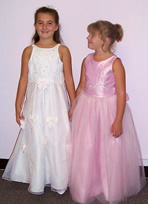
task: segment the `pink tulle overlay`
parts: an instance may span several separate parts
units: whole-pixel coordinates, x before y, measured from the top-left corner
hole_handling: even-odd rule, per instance
[[[113,137],[111,131],[111,126],[114,120],[116,112],[116,102],[117,98],[116,95],[109,97],[98,98],[96,97],[91,97],[84,92],[82,92],[76,100],[76,104],[72,119],[72,134],[73,138],[72,163],[70,181],[70,190],[74,200],[80,203],[88,203],[96,198],[103,203],[116,204],[130,196],[131,196],[139,192],[145,183],[145,178],[140,148],[130,109],[127,103],[126,106],[122,124],[123,126],[123,134],[118,138]]]

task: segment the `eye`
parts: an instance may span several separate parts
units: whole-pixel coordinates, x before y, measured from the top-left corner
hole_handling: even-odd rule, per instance
[[[36,23],[40,25],[44,23],[42,21],[38,21],[38,22]]]
[[[89,37],[91,37],[95,36],[95,33],[91,32],[89,33]]]
[[[54,23],[52,21],[48,21],[48,22],[46,23],[50,25]]]

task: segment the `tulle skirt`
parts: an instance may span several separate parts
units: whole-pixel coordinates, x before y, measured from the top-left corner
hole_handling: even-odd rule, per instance
[[[82,92],[77,100],[75,109],[73,113],[72,124],[72,160],[70,180],[70,191],[74,200],[80,203],[89,203],[96,198],[103,203],[116,204],[130,196],[131,196],[139,192],[146,182],[139,144],[130,109],[127,103],[126,106],[123,121],[123,134],[118,138],[113,137],[111,133],[111,126],[115,118],[116,110],[116,95],[111,97],[101,98],[91,97]]]
[[[51,83],[46,87],[42,87],[39,89],[35,83],[30,83],[28,86],[26,98],[24,105],[23,111],[25,119],[22,123],[20,132],[15,146],[6,168],[3,175],[3,178],[11,181],[15,181],[20,182],[29,183],[29,187],[28,189],[31,193],[38,194],[42,194],[46,185],[51,187],[52,190],[60,193],[67,189],[68,185],[69,177],[69,165],[70,145],[71,147],[70,138],[70,125],[68,115],[68,102],[66,92],[64,85],[59,84],[55,83]]]

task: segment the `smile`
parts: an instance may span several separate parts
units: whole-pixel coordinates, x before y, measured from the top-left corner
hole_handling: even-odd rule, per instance
[[[47,34],[45,33],[49,33],[49,31],[41,31],[41,32]]]

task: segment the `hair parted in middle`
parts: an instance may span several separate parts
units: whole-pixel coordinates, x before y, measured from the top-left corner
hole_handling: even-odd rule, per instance
[[[123,30],[121,25],[119,24],[112,24],[111,22],[104,20],[101,20],[97,21],[93,23],[89,24],[87,28],[88,32],[97,31],[101,36],[102,40],[105,40],[105,38],[108,38],[110,41],[108,49],[110,50],[115,41],[119,42],[120,41],[122,40],[123,36]]]
[[[57,42],[57,43],[61,43],[62,40],[60,35],[60,31],[59,18],[58,11],[57,13],[56,9],[48,7],[39,7],[41,8],[37,9],[34,15],[34,26],[37,22],[38,14],[41,13],[47,13],[53,17],[55,22],[59,27],[57,31],[55,31],[53,38],[53,40]],[[35,33],[32,39],[32,40],[34,44],[38,42],[39,40],[40,39],[38,34],[36,30]]]

